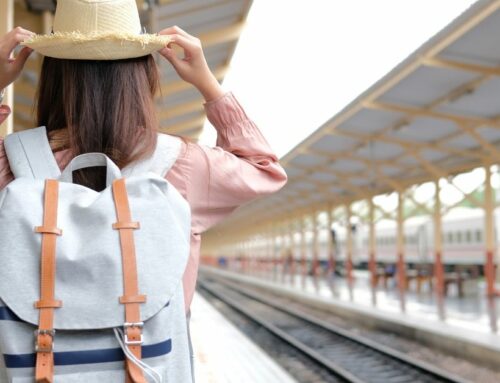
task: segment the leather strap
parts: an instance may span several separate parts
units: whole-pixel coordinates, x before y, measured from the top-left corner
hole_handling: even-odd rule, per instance
[[[40,231],[38,226],[34,231],[42,234],[41,253],[40,294],[40,300],[34,303],[35,307],[39,309],[39,326],[37,331],[35,331],[36,344],[35,348],[36,354],[36,362],[35,375],[37,383],[53,383],[54,365],[53,350],[55,329],[54,331],[53,324],[54,308],[62,307],[62,302],[55,299],[56,253],[56,240],[58,235],[61,235],[61,230],[57,228],[57,215],[59,182],[48,178],[45,183],[43,225]]]
[[[147,297],[138,293],[138,282],[136,258],[133,231],[139,228],[139,224],[133,224],[131,216],[124,177],[113,181],[112,187],[117,217],[117,221],[113,226],[114,229],[119,231],[120,242],[122,257],[124,291],[124,295],[120,298],[120,302],[125,305],[125,322],[124,326],[125,338],[125,342],[130,350],[136,358],[141,359],[142,330],[142,323],[140,317],[140,303],[144,303]],[[125,362],[127,374],[126,382],[143,383],[147,383],[142,370],[125,356]]]

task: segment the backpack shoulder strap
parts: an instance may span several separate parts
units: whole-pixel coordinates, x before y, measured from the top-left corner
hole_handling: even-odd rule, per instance
[[[37,179],[59,178],[61,173],[48,141],[45,125],[40,127],[10,134],[5,137],[4,142],[5,149],[11,170],[16,178],[25,177]]]
[[[162,133],[158,133],[157,146],[152,156],[148,158],[129,165],[122,170],[122,175],[129,177],[133,175],[142,174],[148,172],[152,172],[163,177],[164,177],[176,161],[180,153],[182,141],[181,138]]]

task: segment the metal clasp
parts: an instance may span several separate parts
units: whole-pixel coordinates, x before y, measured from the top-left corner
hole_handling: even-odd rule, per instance
[[[53,352],[55,341],[54,343],[55,329],[38,329],[34,331],[35,341],[35,351],[38,352],[48,353]],[[50,346],[51,347],[40,347],[38,343],[38,336],[40,335],[49,335],[52,339]]]
[[[123,326],[125,331],[124,332],[124,343],[128,345],[142,345],[144,341],[143,340],[142,327],[143,329],[144,323],[145,322],[125,322]],[[134,341],[129,340],[126,329],[131,327],[136,327],[141,329],[141,331],[140,340]]]

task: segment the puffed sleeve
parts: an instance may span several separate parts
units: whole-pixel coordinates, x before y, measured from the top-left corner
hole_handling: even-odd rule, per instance
[[[194,233],[202,233],[220,221],[239,206],[257,197],[278,191],[286,183],[287,177],[276,156],[256,125],[247,115],[232,93],[230,92],[219,98],[204,105],[209,120],[217,131],[216,147],[210,147],[190,142],[184,143],[181,156],[166,177],[181,191],[190,204],[192,212],[192,227]]]

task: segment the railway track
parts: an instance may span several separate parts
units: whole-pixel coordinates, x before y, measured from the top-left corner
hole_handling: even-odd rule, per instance
[[[463,379],[426,363],[414,359],[402,353],[307,314],[290,308],[284,307],[283,303],[223,279],[200,276],[199,287],[255,323],[269,331],[328,372],[329,374],[346,382],[361,383],[381,383],[468,382]]]

